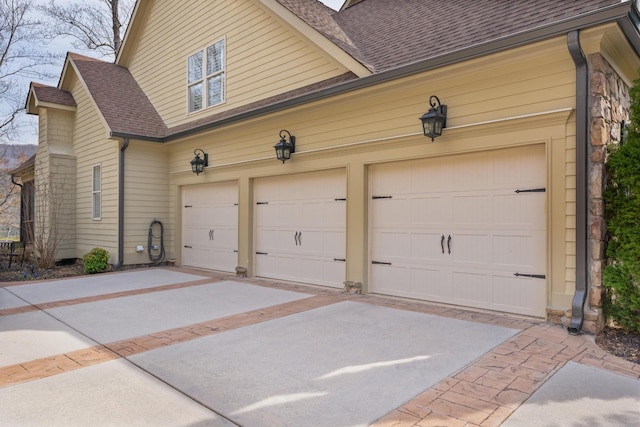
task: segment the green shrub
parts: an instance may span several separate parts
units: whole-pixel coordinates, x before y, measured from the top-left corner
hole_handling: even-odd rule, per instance
[[[90,274],[99,273],[106,271],[109,265],[108,263],[109,259],[109,252],[104,249],[96,247],[82,257],[83,264],[85,272]]]
[[[638,80],[631,90],[631,125],[627,130],[627,135],[623,144],[609,146],[609,156],[606,164],[608,181],[605,193],[605,213],[609,236],[607,251],[608,262],[603,273],[603,283],[606,291],[605,304],[605,316],[626,329],[640,332],[640,128],[640,89]]]

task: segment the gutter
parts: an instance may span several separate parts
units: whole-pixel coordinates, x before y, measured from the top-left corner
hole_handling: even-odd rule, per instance
[[[585,28],[609,22],[616,22],[620,24],[636,50],[640,53],[640,40],[633,28],[633,17],[638,15],[628,1],[582,15],[578,17],[531,29],[520,33],[449,53],[444,55],[419,61],[316,91],[212,122],[203,124],[186,130],[173,133],[169,130],[166,136],[154,136],[114,131],[110,132],[112,137],[164,143],[205,131],[284,110],[327,98],[402,78],[468,60],[562,35]]]
[[[572,31],[567,36],[568,49],[576,67],[576,284],[576,288],[572,303],[570,324],[568,328],[568,333],[574,335],[579,334],[583,324],[584,316],[584,305],[587,297],[588,285],[587,258],[588,254],[587,245],[587,207],[588,151],[589,147],[588,130],[588,74],[587,61],[581,48],[578,31]]]
[[[122,267],[124,260],[124,204],[125,200],[124,196],[125,188],[125,151],[129,145],[129,138],[124,137],[123,144],[120,149],[119,160],[119,173],[118,196],[118,262],[113,267],[116,271]]]

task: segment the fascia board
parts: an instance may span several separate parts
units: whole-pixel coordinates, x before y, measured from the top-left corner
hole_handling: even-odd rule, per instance
[[[359,77],[364,77],[372,74],[371,71],[354,58],[332,42],[297,16],[275,0],[257,0],[275,15],[283,24],[291,27],[299,34],[339,63]]]
[[[120,65],[126,66],[125,64],[129,59],[131,53],[135,50],[140,30],[149,11],[154,0],[137,0],[124,36],[119,50],[116,55],[114,63]]]

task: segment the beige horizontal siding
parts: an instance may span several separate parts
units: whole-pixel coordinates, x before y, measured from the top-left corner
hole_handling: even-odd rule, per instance
[[[169,225],[169,186],[167,182],[168,166],[167,148],[161,144],[145,142],[131,141],[129,146],[125,152],[125,225],[124,256],[125,264],[149,263],[150,261],[147,251],[148,232],[150,223],[155,219],[160,220],[164,225],[165,231],[164,235],[165,245],[172,242],[173,227]],[[135,251],[137,245],[142,245],[145,249],[141,254]],[[159,227],[154,232],[159,235]],[[160,244],[158,239],[155,244]]]
[[[184,8],[177,2],[155,2],[149,14],[149,20],[138,43],[138,48],[129,65],[130,70],[169,127],[233,108],[344,73],[345,69],[315,50],[252,1],[240,0],[232,2],[200,2],[197,7]],[[222,38],[226,38],[227,52],[227,72],[226,103],[192,114],[187,114],[186,60],[188,56]],[[178,36],[165,28],[182,28]]]
[[[74,151],[77,158],[76,172],[77,180],[76,205],[77,229],[76,243],[77,257],[80,257],[95,247],[100,247],[109,251],[111,255],[110,262],[116,262],[117,246],[117,197],[118,151],[117,142],[106,138],[106,130],[102,121],[87,93],[79,81],[75,80],[72,86],[71,91],[78,106],[76,114],[73,138],[74,142]],[[102,205],[101,220],[93,220],[92,205],[92,180],[94,164],[100,164],[102,177],[101,187],[102,193]]]

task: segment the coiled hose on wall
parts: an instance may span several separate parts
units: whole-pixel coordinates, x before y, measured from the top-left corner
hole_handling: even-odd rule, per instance
[[[154,264],[158,264],[164,261],[165,256],[164,241],[164,227],[162,222],[156,219],[155,219],[149,224],[148,241],[148,254],[150,259]],[[154,226],[159,227],[159,235],[154,234]],[[159,241],[159,245],[153,241]]]

